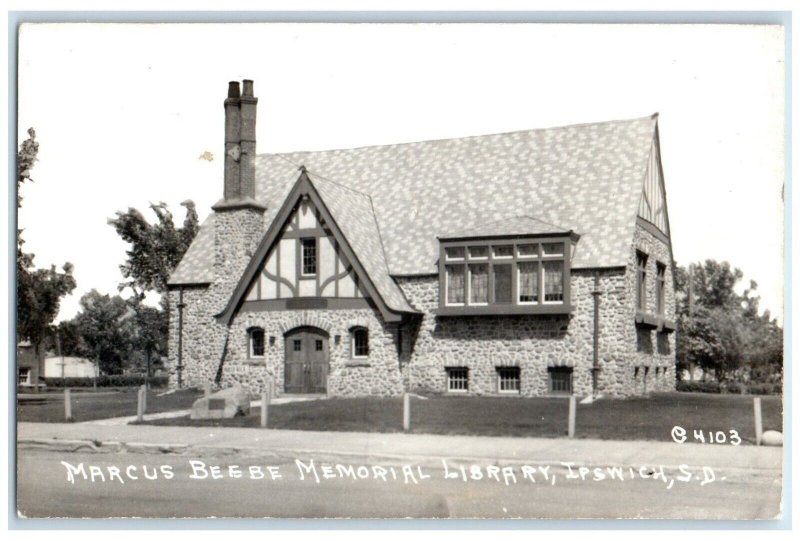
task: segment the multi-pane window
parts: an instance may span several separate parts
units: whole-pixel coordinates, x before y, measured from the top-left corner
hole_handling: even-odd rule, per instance
[[[264,330],[260,328],[253,328],[248,331],[250,347],[249,349],[251,357],[264,357],[264,339],[265,337]]]
[[[502,393],[519,393],[520,389],[520,367],[497,367],[498,379],[498,391]]]
[[[323,341],[318,339],[316,340],[315,341],[315,351],[322,351],[323,349]]]
[[[636,256],[637,264],[637,269],[636,273],[637,279],[637,308],[642,311],[645,311],[647,307],[646,273],[647,261],[648,258],[646,254],[637,251]]]
[[[296,351],[301,351],[302,349],[302,341],[298,339],[294,339],[293,342],[293,350]]]
[[[443,268],[443,306],[475,306],[563,304],[569,301],[568,289],[569,275],[569,238],[555,240],[539,241],[535,239],[490,241],[476,241],[475,245],[444,246]]]
[[[661,263],[656,263],[656,310],[658,315],[663,315],[665,310],[665,296],[666,274],[666,269],[665,265]]]
[[[543,263],[544,271],[544,298],[545,302],[563,302],[563,263],[555,261],[546,261]]]
[[[18,375],[18,384],[25,385],[30,384],[30,380],[31,370],[28,368],[19,368]]]
[[[451,392],[464,392],[468,391],[468,368],[464,367],[451,367],[446,368],[447,378],[447,389]]]
[[[446,267],[447,277],[447,304],[463,304],[465,301],[465,267],[462,265],[449,265]]]
[[[522,262],[518,264],[519,280],[519,303],[534,303],[538,302],[539,296],[538,263],[534,262]]]
[[[367,357],[369,354],[369,344],[368,331],[366,328],[361,327],[352,329],[352,357]]]
[[[305,238],[301,240],[301,255],[302,275],[307,276],[317,274],[317,259],[316,238]]]
[[[572,375],[573,369],[570,367],[550,367],[548,370],[550,382],[550,391],[553,393],[566,393],[570,394],[572,391]]]

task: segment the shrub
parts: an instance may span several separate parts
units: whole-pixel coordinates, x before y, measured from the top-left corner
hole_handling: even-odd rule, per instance
[[[725,382],[719,386],[722,393],[739,394],[745,394],[747,387],[745,384],[734,381],[729,382]]]
[[[774,382],[770,383],[750,383],[747,389],[749,394],[758,395],[782,394],[782,384],[779,382]]]
[[[145,384],[145,376],[142,374],[132,374],[128,375],[102,375],[97,378],[97,387],[109,388],[110,387],[137,387]],[[77,388],[94,387],[94,378],[45,378],[45,382],[49,388],[61,388],[68,387]],[[168,383],[168,376],[155,376],[150,378],[150,384],[151,388],[166,388]]]
[[[716,393],[721,393],[720,383],[713,381],[676,381],[676,390],[682,392]]]

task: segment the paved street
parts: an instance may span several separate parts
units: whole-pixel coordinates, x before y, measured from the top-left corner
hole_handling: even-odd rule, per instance
[[[362,459],[245,452],[232,455],[223,450],[208,449],[183,455],[142,453],[59,452],[43,449],[21,449],[18,460],[18,508],[25,517],[313,517],[398,518],[402,517],[501,518],[513,517],[557,519],[623,517],[627,518],[768,519],[778,515],[781,494],[780,471],[730,469],[714,471],[714,481],[700,469],[693,469],[690,477],[670,467],[662,479],[657,468],[621,468],[612,480],[610,470],[601,469],[602,480],[596,480],[597,472],[554,466],[540,466],[494,460],[448,461],[447,466],[428,460],[421,462],[368,458]]]

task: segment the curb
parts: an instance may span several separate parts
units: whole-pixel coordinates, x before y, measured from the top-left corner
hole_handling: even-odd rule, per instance
[[[259,447],[234,447],[164,443],[145,443],[109,441],[46,439],[27,439],[18,441],[18,449],[43,449],[51,451],[71,452],[124,453],[162,455],[185,455],[194,453],[198,456],[212,456],[249,455],[253,456],[288,459],[310,457],[318,463],[341,461],[378,462],[382,464],[407,465],[426,467],[441,467],[443,460],[455,466],[474,464],[504,466],[548,466],[553,468],[567,470],[565,464],[569,464],[576,468],[583,466],[591,468],[633,468],[637,470],[645,468],[652,472],[657,466],[676,470],[680,464],[588,462],[534,459],[473,457],[464,456],[405,455],[386,453],[367,453],[289,448],[264,449]],[[782,468],[760,468],[732,466],[717,466],[715,470],[732,474],[761,476],[782,475]],[[704,466],[687,465],[691,472],[701,472]]]

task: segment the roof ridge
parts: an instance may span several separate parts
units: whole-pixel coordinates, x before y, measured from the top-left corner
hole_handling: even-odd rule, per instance
[[[363,145],[359,146],[317,150],[302,150],[274,153],[261,153],[256,156],[276,156],[291,161],[287,156],[298,154],[316,154],[342,151],[361,150],[366,149],[398,147],[429,143],[468,140],[489,137],[560,130],[581,127],[628,123],[646,120],[658,120],[659,112],[644,116],[624,119],[615,119],[602,121],[578,123],[529,129],[505,131],[458,137],[447,137],[374,145]]]

